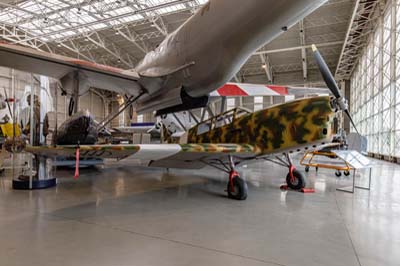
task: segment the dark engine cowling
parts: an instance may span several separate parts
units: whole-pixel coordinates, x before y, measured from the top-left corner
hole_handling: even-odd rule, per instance
[[[87,112],[82,112],[82,111],[73,115],[61,124],[53,138],[53,143],[57,145],[79,145],[77,144],[86,145],[94,144],[97,142],[98,138],[97,124],[91,115]]]
[[[197,97],[192,97],[183,89],[182,88],[180,95],[181,101],[182,103],[177,105],[158,110],[156,113],[156,116],[178,112],[195,109],[200,108],[206,107],[209,101],[209,96]]]

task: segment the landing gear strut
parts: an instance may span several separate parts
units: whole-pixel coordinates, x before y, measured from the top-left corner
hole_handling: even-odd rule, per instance
[[[287,187],[294,190],[301,190],[305,188],[306,184],[306,179],[305,177],[300,171],[296,170],[288,153],[284,153],[285,158],[286,160],[283,159],[279,157],[276,157],[276,159],[273,159],[265,158],[265,160],[269,161],[287,168],[289,169],[289,171],[286,177],[286,179]]]
[[[229,181],[227,185],[227,189],[228,197],[232,199],[239,200],[245,200],[248,194],[248,190],[247,183],[241,178],[239,174],[235,169],[235,168],[238,163],[239,162],[235,162],[233,156],[229,156],[229,163],[221,160],[220,159],[216,159],[212,161],[204,161],[202,162],[221,171],[226,172],[229,176]]]
[[[232,156],[229,156],[230,166],[231,169],[229,173],[229,181],[227,187],[228,197],[233,199],[240,200],[245,200],[247,197],[248,188],[246,183],[235,170],[235,164],[233,160]]]

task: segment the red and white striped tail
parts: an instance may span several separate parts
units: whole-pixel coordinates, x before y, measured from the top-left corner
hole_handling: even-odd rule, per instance
[[[316,94],[329,94],[329,90],[321,88],[299,88],[282,86],[272,85],[253,84],[243,83],[228,83],[223,86],[210,94],[210,96],[215,97],[229,97],[252,96],[282,96],[295,95]]]

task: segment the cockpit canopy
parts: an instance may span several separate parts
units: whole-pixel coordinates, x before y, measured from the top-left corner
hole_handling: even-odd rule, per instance
[[[199,135],[209,132],[211,130],[222,127],[226,125],[230,124],[238,118],[244,115],[252,113],[251,112],[251,111],[245,108],[239,107],[237,107],[221,114],[212,117],[200,123],[196,126],[197,130],[196,134]]]

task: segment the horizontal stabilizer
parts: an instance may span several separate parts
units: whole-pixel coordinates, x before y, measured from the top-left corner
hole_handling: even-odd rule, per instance
[[[313,94],[325,94],[327,95],[331,92],[327,89],[323,88],[315,88],[293,87],[282,86],[270,85],[257,84],[237,83],[228,83],[223,86],[210,94],[211,97],[221,97],[219,96],[228,97],[255,96],[287,96],[292,95],[297,96],[301,96]]]

